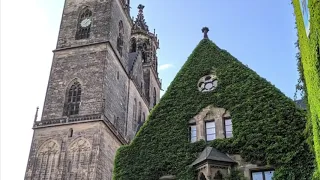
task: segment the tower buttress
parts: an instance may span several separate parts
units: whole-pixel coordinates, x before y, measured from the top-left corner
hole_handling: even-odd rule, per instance
[[[159,48],[159,40],[155,31],[155,29],[153,33],[149,31],[149,28],[145,20],[143,11],[144,7],[141,3],[138,7],[138,14],[134,22],[133,27],[131,33],[131,38],[130,53],[137,52],[141,53],[143,68],[144,84],[146,97],[149,103],[149,109],[153,108],[160,98],[161,82],[158,76],[158,62],[157,51]]]

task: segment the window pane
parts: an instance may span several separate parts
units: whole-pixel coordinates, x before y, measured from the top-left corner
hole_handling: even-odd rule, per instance
[[[197,138],[196,140],[196,137],[192,137],[191,140],[191,142],[196,142]]]
[[[196,131],[196,126],[194,125],[189,127],[191,128],[191,131]]]
[[[226,127],[228,125],[232,125],[232,120],[230,119],[226,119],[225,122]]]
[[[266,171],[264,172],[265,176],[265,180],[272,180],[272,176],[273,178],[274,171]]]
[[[206,133],[209,134],[215,134],[215,128],[209,128],[211,129],[207,129]]]
[[[230,138],[234,136],[233,135],[232,132],[226,132],[226,138]]]
[[[192,125],[191,127],[190,125],[190,140],[191,142],[195,142],[197,140],[196,129],[196,125]]]
[[[209,135],[207,133],[207,141],[210,141],[215,139],[215,134]]]
[[[226,126],[225,128],[226,132],[232,132],[232,126]]]
[[[215,126],[215,122],[206,122],[206,128],[214,128]]]
[[[261,172],[252,172],[252,180],[263,180],[263,173]]]

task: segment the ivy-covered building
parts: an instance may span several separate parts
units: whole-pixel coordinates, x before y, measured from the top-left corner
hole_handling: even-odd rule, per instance
[[[225,50],[221,49],[207,37],[208,28],[203,28],[204,37],[191,54],[168,88],[158,104],[154,108],[130,145],[123,146],[118,149],[116,157],[113,178],[115,180],[154,180],[163,179],[196,180],[240,179],[263,180],[310,180],[314,167],[314,158],[306,142],[304,131],[306,123],[304,111],[278,89],[265,79],[239,61]]]
[[[296,22],[298,36],[298,40],[297,45],[299,49],[299,52],[297,56],[298,62],[298,69],[300,73],[300,81],[302,84],[302,89],[305,93],[305,98],[307,101],[308,117],[308,121],[306,130],[309,131],[309,141],[311,146],[315,153],[317,168],[314,174],[314,179],[320,179],[320,129],[319,125],[320,119],[320,52],[320,0],[292,0]]]

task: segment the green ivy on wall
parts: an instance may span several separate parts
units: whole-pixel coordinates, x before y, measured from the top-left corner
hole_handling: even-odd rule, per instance
[[[304,112],[296,107],[296,104],[263,78],[240,62],[226,51],[221,49],[208,39],[203,39],[197,46],[170,85],[158,104],[153,110],[133,141],[129,145],[119,148],[116,155],[113,178],[115,180],[156,180],[165,175],[176,175],[179,180],[190,180],[195,179],[196,173],[189,165],[196,159],[198,154],[205,148],[206,143],[202,141],[189,143],[188,121],[209,105],[230,110],[233,122],[233,138],[227,139],[217,139],[208,144],[224,152],[240,154],[246,161],[253,163],[257,162],[275,167],[275,180],[309,180],[314,169],[314,158],[309,148],[303,133],[306,124]],[[218,86],[214,91],[202,93],[197,90],[197,83],[200,78],[211,73],[214,67],[218,80]]]
[[[308,38],[305,29],[299,0],[292,0],[294,8],[298,33],[298,41],[301,59],[299,70],[302,77],[308,104],[308,122],[307,131],[312,128],[312,133],[307,133],[312,136],[313,142],[309,141],[312,146],[315,153],[317,165],[317,169],[315,172],[314,179],[320,179],[320,133],[319,129],[320,113],[320,52],[319,48],[320,44],[320,0],[308,0],[310,15],[310,33]]]

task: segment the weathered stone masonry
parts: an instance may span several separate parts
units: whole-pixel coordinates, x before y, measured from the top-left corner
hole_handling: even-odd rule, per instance
[[[35,120],[33,128],[34,132],[25,176],[25,180],[50,179],[82,179],[107,180],[111,179],[115,152],[121,145],[129,143],[135,135],[137,130],[145,120],[153,106],[159,101],[161,85],[157,70],[158,59],[155,52],[159,47],[159,41],[155,33],[150,33],[144,18],[142,4],[138,7],[139,13],[135,21],[130,18],[129,9],[129,1],[121,0],[66,0],[63,11],[57,45],[54,54],[42,115],[40,121]],[[132,44],[132,38],[136,38],[137,44]],[[81,31],[82,36],[75,36]]]

